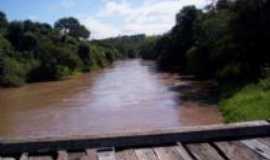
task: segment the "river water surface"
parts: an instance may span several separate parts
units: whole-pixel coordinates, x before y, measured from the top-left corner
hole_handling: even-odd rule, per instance
[[[125,61],[118,61],[110,67],[104,69],[63,81],[30,84],[20,88],[6,89],[0,89],[0,137],[35,137],[87,135],[104,134],[127,131],[139,131],[172,128],[184,126],[210,124],[222,122],[222,117],[215,104],[203,98],[208,96],[208,83],[204,84],[194,82],[173,74],[167,73],[158,73],[153,70],[153,63],[139,60],[129,60]]]

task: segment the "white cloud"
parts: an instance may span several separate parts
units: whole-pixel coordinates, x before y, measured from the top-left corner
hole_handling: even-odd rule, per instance
[[[161,34],[167,32],[175,23],[175,16],[183,6],[190,5],[195,5],[200,8],[204,7],[207,3],[208,0],[143,0],[142,4],[137,6],[126,0],[102,0],[103,6],[100,10],[95,16],[97,18],[89,17],[91,18],[82,19],[83,23],[92,31],[92,35],[95,38],[102,38],[120,35],[128,35],[142,33],[149,35],[157,34]],[[118,25],[103,22],[101,21],[105,19],[113,19],[112,23],[116,18]]]
[[[40,21],[40,17],[36,16],[29,16],[28,19],[35,22],[38,21]]]
[[[118,29],[110,24],[102,22],[96,18],[92,17],[85,17],[83,18],[79,18],[81,19],[81,23],[85,25],[91,32],[91,39],[100,39],[109,37],[113,37],[117,36],[120,32]]]

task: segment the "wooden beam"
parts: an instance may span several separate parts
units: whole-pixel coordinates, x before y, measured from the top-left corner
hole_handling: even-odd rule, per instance
[[[266,121],[256,121],[250,122],[239,123],[224,125],[223,124],[219,125],[199,126],[195,127],[186,127],[173,129],[163,130],[156,130],[144,132],[136,131],[138,132],[128,132],[116,134],[103,135],[91,136],[85,136],[58,138],[53,137],[49,138],[30,138],[26,139],[20,138],[8,139],[2,140],[2,144],[0,146],[0,154],[9,155],[13,155],[17,153],[22,153],[26,152],[31,153],[35,153],[41,151],[51,152],[55,152],[59,150],[82,150],[86,148],[116,147],[126,147],[149,146],[171,144],[176,144],[176,142],[182,142],[186,143],[199,142],[218,141],[239,139],[270,136],[270,124]]]

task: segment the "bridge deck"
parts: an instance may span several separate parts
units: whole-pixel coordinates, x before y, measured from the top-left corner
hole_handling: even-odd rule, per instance
[[[20,139],[4,140],[0,143],[0,160],[12,160],[16,159],[25,160],[213,160],[270,160],[270,124],[266,121],[255,121],[257,122],[240,123],[228,125],[215,125],[204,127],[198,127],[175,129],[168,131],[145,133],[137,133],[117,135],[111,135],[107,137],[97,137],[93,139],[85,137],[71,140],[60,139],[32,139],[24,140]]]

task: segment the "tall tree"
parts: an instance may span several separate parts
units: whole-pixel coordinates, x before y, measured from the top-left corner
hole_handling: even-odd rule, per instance
[[[79,21],[76,18],[70,17],[66,18],[63,18],[57,21],[54,26],[55,26],[56,29],[60,31],[65,35],[67,35],[71,36],[75,38],[85,38],[85,39],[89,38],[90,34],[90,31],[87,30],[85,26],[81,25]]]
[[[8,22],[6,16],[3,12],[0,11],[0,33],[3,33],[5,30],[8,24]]]

